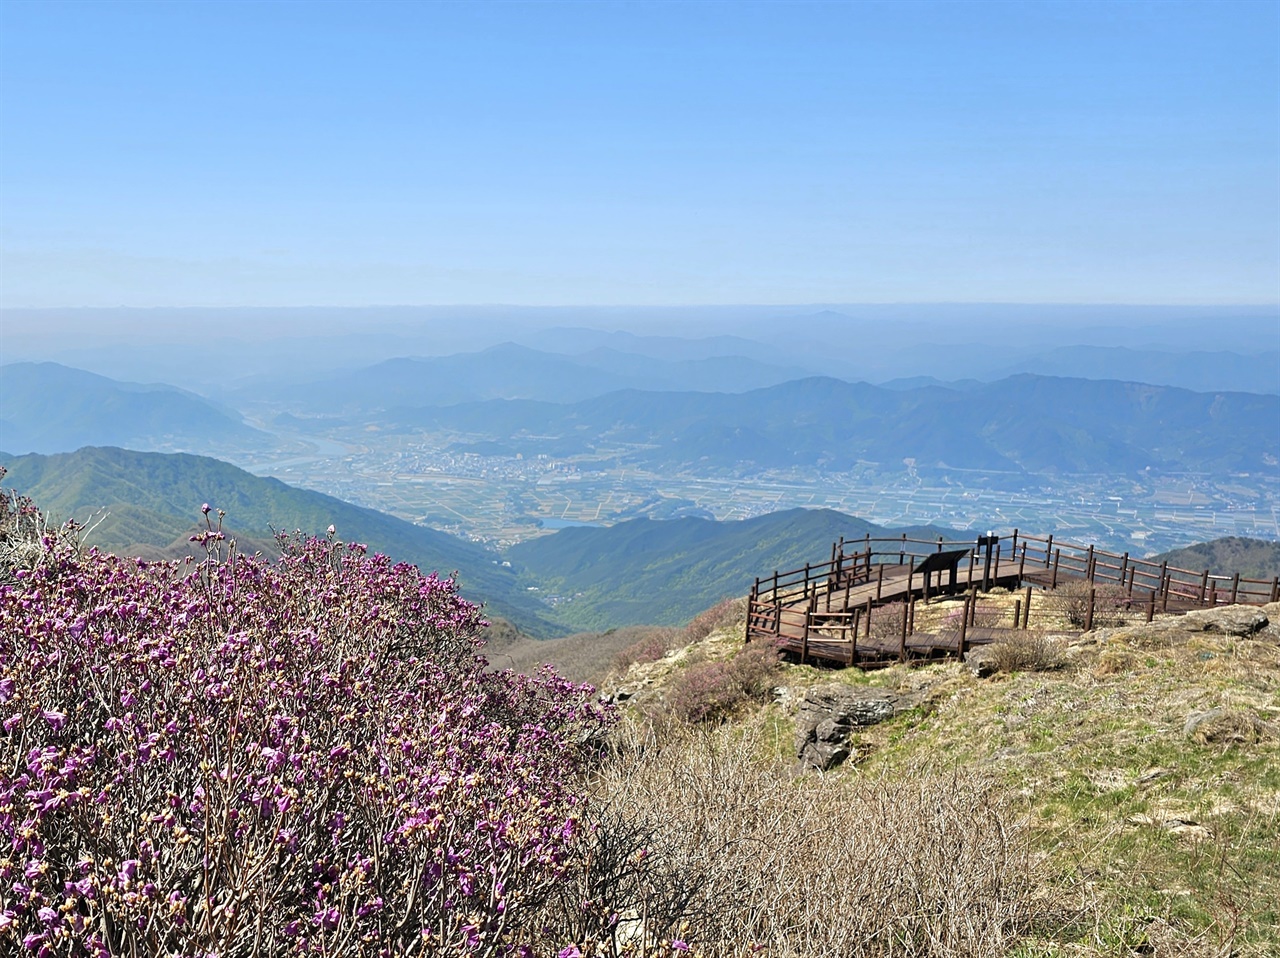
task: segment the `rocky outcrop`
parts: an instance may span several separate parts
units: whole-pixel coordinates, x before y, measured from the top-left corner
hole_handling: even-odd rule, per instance
[[[1267,627],[1269,621],[1267,616],[1260,608],[1244,605],[1236,605],[1191,611],[1181,618],[1180,627],[1187,631],[1211,632],[1235,636],[1250,636]]]
[[[852,736],[855,728],[870,726],[889,719],[906,706],[901,696],[885,689],[860,688],[834,683],[810,689],[801,702],[796,722],[796,752],[801,766],[825,771],[838,766],[852,755],[854,745]]]

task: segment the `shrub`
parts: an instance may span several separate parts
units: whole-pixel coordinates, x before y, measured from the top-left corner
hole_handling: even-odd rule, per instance
[[[674,680],[666,705],[668,713],[681,720],[692,723],[722,721],[738,713],[749,703],[767,699],[780,671],[780,657],[777,648],[763,642],[755,642],[743,648],[730,660],[703,661],[691,664]]]
[[[1088,621],[1088,611],[1091,589],[1094,594],[1094,607],[1093,624],[1094,628],[1123,625],[1129,605],[1129,599],[1125,590],[1116,583],[1101,583],[1093,584],[1086,580],[1076,580],[1067,583],[1048,593],[1045,598],[1046,605],[1064,617],[1068,624],[1077,628],[1084,628]]]
[[[987,653],[994,667],[1000,672],[1029,671],[1049,671],[1061,668],[1066,662],[1064,650],[1060,642],[1040,632],[1029,630],[1009,631],[1002,639],[987,646]]]
[[[547,922],[565,930],[584,955],[666,955],[674,938],[706,958],[765,954],[782,958],[805,956],[994,958],[1007,954],[1032,925],[1059,912],[1024,837],[1023,823],[990,779],[964,770],[945,774],[917,768],[895,780],[808,775],[796,778],[789,766],[761,762],[756,756],[768,749],[766,729],[755,725],[665,730],[662,737],[624,738],[596,776],[596,798],[587,815],[596,826],[580,830],[575,864],[547,904]]]
[[[330,540],[283,537],[280,563],[231,553],[219,562],[221,531],[211,525],[199,539],[212,550],[205,562],[151,563],[97,554],[49,553],[0,589],[0,952],[46,955],[493,955],[515,953],[538,933],[531,925],[541,900],[564,871],[581,811],[576,777],[587,741],[608,719],[579,688],[546,671],[533,677],[488,672],[478,653],[479,609],[459,598],[453,582]]]
[[[45,517],[34,505],[30,499],[10,491],[0,492],[0,585],[15,582],[15,573],[21,570],[32,570],[48,558],[76,552],[76,524],[70,523],[62,527],[50,526]],[[0,480],[7,474],[4,466],[0,466]]]

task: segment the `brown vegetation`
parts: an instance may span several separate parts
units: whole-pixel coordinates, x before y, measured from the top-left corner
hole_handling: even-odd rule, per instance
[[[767,734],[760,723],[708,731],[668,729],[660,739],[632,727],[599,775],[594,812],[598,828],[584,831],[583,866],[560,891],[554,916],[585,955],[667,955],[672,940],[686,942],[696,955],[714,958],[760,953],[775,956],[1001,956],[1029,927],[1059,918],[1060,908],[1037,893],[1039,869],[1024,839],[1023,817],[983,775],[916,769],[910,776],[852,782],[819,776],[794,777],[786,766],[762,760]]]

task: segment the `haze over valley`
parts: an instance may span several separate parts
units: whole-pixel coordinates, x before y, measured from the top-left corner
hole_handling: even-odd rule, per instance
[[[214,311],[170,311],[173,329],[198,320],[222,333],[207,336],[198,355],[159,340],[125,364],[104,344],[91,373],[54,362],[14,361],[0,371],[0,449],[13,456],[104,446],[205,455],[465,540],[501,566],[515,546],[577,526],[603,528],[637,519],[745,520],[795,508],[831,510],[885,527],[940,526],[964,535],[1021,528],[1144,556],[1224,536],[1280,540],[1280,327],[1268,309],[1048,307],[900,307],[869,306],[805,311],[804,307],[635,310],[628,329],[612,310],[466,310],[417,310],[317,310],[316,327],[368,324],[360,350],[347,339],[308,335],[307,311]],[[91,345],[99,311],[16,311],[3,316],[27,354],[93,360],[92,350],[58,348],[72,327]],[[527,599],[565,610],[562,589],[513,582],[493,595],[533,590]],[[469,337],[472,350],[398,353],[428,346],[441,327]],[[111,320],[127,326],[155,321],[151,312],[115,310]],[[273,373],[258,371],[259,347],[270,357],[297,356]],[[1208,322],[1231,349],[1204,350]],[[138,382],[103,376],[129,368]],[[1018,346],[1035,328],[1035,351]],[[855,373],[879,373],[878,385]]]

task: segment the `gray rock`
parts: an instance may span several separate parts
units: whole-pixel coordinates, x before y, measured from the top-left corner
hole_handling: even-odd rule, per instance
[[[1192,611],[1181,618],[1181,627],[1188,631],[1212,632],[1235,636],[1250,636],[1265,628],[1269,621],[1267,615],[1257,607],[1236,605]]]
[[[852,755],[852,733],[856,728],[873,725],[893,717],[902,705],[901,698],[893,692],[881,689],[856,688],[840,684],[830,684],[809,689],[800,705],[796,723],[796,744],[797,756],[802,766],[825,771],[835,767]]]
[[[996,673],[998,669],[994,654],[987,648],[979,646],[966,651],[964,658],[965,664],[977,678],[986,678]]]

